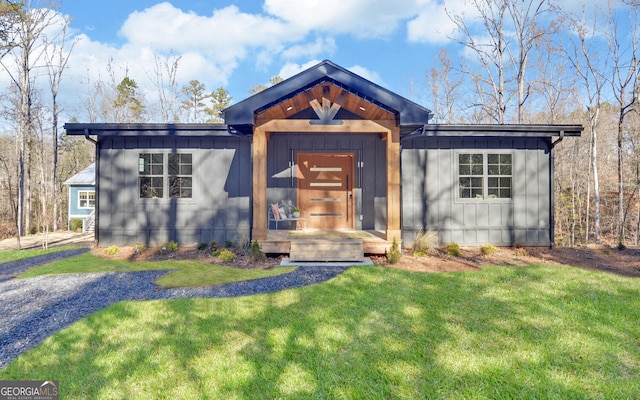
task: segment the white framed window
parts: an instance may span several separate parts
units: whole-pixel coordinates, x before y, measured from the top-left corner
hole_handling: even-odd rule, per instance
[[[192,198],[192,154],[177,154],[173,153],[168,155],[168,166],[169,198]]]
[[[83,190],[78,192],[78,209],[95,209],[95,190]]]
[[[513,178],[513,154],[509,153],[478,151],[472,151],[468,152],[461,152],[457,154],[458,174],[458,198],[462,200],[506,200],[512,198]]]
[[[139,198],[192,198],[192,154],[188,153],[140,153],[138,159],[138,174]]]

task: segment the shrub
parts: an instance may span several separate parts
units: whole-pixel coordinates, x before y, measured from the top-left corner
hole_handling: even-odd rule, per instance
[[[439,240],[437,231],[433,231],[431,230],[425,231],[421,228],[419,232],[416,235],[412,248],[414,256],[426,256],[430,254],[438,245]]]
[[[227,248],[223,248],[215,251],[211,254],[218,257],[221,261],[226,262],[230,262],[234,261],[236,257],[235,253],[231,250]]]
[[[485,245],[481,247],[480,250],[482,256],[487,256],[497,251],[497,249],[495,246],[489,245]]]
[[[230,240],[226,240],[225,242],[225,246],[223,247],[228,248],[233,248],[234,246],[234,242]]]
[[[260,245],[258,241],[253,241],[250,247],[250,260],[254,262],[260,261],[264,261],[267,259],[266,258]]]
[[[387,255],[388,262],[391,264],[395,264],[396,263],[400,260],[401,256],[401,252],[396,238],[394,236],[393,240],[392,245]]]
[[[208,246],[207,243],[202,242],[198,242],[200,243],[197,243],[196,248],[199,251],[204,251],[206,250]]]
[[[114,245],[112,245],[102,250],[103,254],[111,256],[118,254],[119,250],[118,246]]]
[[[527,256],[528,254],[526,249],[522,247],[517,247],[516,246],[515,251],[516,256],[521,257]]]
[[[462,255],[460,247],[457,243],[453,242],[455,243],[451,243],[446,246],[447,252],[448,255],[456,257],[461,257]]]
[[[134,255],[135,254],[138,254],[145,250],[145,246],[141,244],[137,244],[132,247]]]
[[[162,251],[174,252],[178,250],[179,248],[178,244],[174,241],[171,241],[163,243],[162,247]]]
[[[72,231],[77,232],[81,232],[82,230],[83,224],[83,220],[80,218],[73,218],[70,223],[71,229]]]

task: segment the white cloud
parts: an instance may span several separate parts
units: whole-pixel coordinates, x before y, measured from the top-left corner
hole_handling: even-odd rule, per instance
[[[220,71],[228,71],[222,65],[230,64],[232,66],[245,57],[250,49],[278,48],[283,43],[299,40],[304,36],[291,31],[283,22],[271,17],[242,13],[235,5],[216,10],[211,16],[201,16],[191,12],[185,12],[167,3],[161,3],[142,11],[132,13],[122,26],[119,34],[131,44],[140,47],[149,47],[162,50],[172,49],[178,53],[195,52],[201,53],[211,62],[219,65]]]
[[[437,0],[424,0],[420,6],[420,12],[416,17],[407,23],[408,39],[413,42],[439,44],[445,44],[451,42],[451,38],[456,34],[456,25],[451,19],[450,15],[459,15],[468,20],[478,15],[473,6],[469,6],[466,0],[450,0],[445,3]]]
[[[320,54],[329,55],[334,53],[337,48],[337,46],[334,38],[329,37],[325,38],[319,37],[313,42],[296,45],[291,46],[283,50],[281,54],[284,59],[293,59],[314,57]]]
[[[379,85],[383,86],[382,80],[379,74],[364,67],[359,65],[354,66],[346,68],[356,74],[366,79]]]
[[[284,65],[280,70],[278,74],[282,79],[287,79],[319,63],[319,60],[311,60],[303,64],[298,64],[289,62]]]
[[[382,38],[394,32],[403,20],[416,14],[417,0],[349,0],[308,0],[302,1],[280,0],[265,0],[264,9],[266,13],[278,17],[299,30],[315,30],[328,33],[332,35],[343,34],[349,34],[359,38]]]

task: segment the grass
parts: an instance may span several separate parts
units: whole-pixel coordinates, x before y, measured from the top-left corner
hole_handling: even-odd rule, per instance
[[[281,267],[265,270],[239,269],[211,264],[197,261],[183,260],[152,261],[146,262],[134,262],[126,260],[105,259],[86,252],[81,255],[39,266],[28,270],[18,277],[23,278],[52,274],[83,273],[110,272],[121,272],[151,270],[176,270],[157,279],[155,283],[164,287],[188,287],[207,286],[260,278],[282,274],[292,271],[295,267]]]
[[[640,295],[640,280],[573,268],[535,265],[527,267],[489,267],[473,273],[422,274],[379,267],[357,267],[324,284],[270,294],[226,299],[195,299],[118,303],[62,330],[0,371],[0,379],[60,379],[61,399],[111,399],[134,398],[183,399],[201,398],[270,399],[330,398],[491,399],[537,398],[552,399],[607,399],[640,398]]]
[[[62,246],[54,247],[47,249],[34,249],[16,250],[0,251],[0,263],[2,263],[20,260],[26,258],[38,256],[67,250],[71,250],[80,248],[83,246],[75,245],[66,245]]]

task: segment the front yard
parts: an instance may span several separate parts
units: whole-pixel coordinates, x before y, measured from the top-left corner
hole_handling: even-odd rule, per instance
[[[245,399],[266,398],[449,398],[510,399],[514,398],[605,399],[640,398],[640,280],[608,273],[549,265],[485,267],[470,272],[434,273],[413,272],[377,266],[353,268],[328,283],[270,294],[230,299],[194,299],[118,303],[62,330],[0,371],[0,379],[59,379],[62,399],[111,398],[234,398]]]

